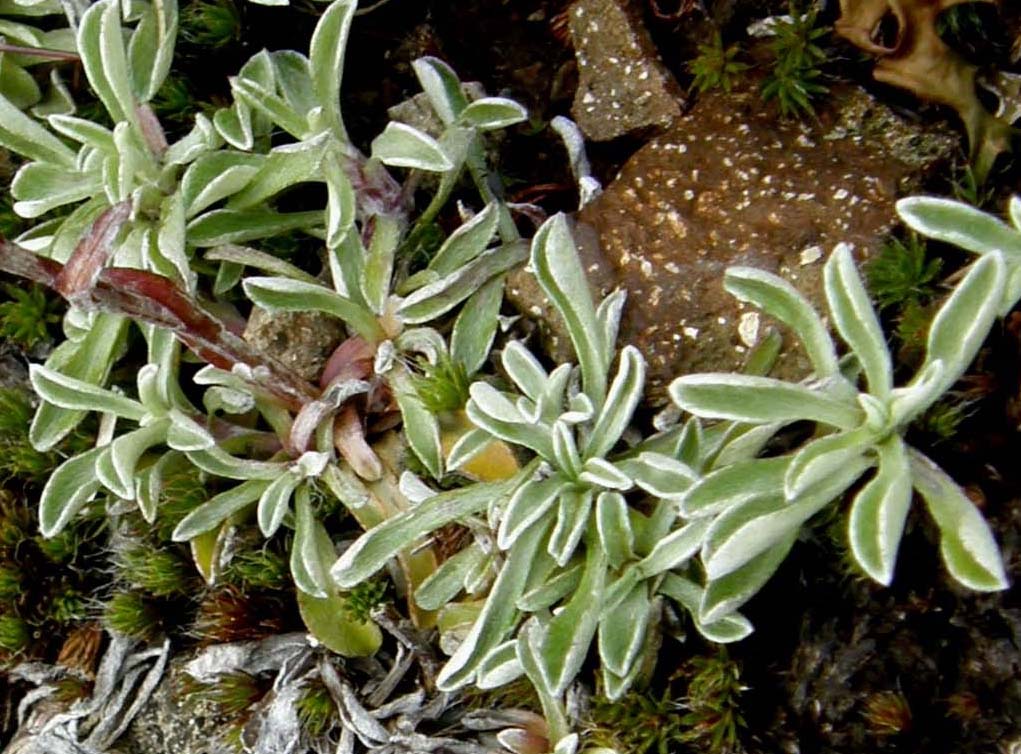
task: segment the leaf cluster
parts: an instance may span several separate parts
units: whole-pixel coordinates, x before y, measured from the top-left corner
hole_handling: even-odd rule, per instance
[[[761,90],[762,99],[767,102],[775,100],[783,117],[814,115],[813,99],[827,92],[828,88],[822,82],[822,66],[828,57],[819,42],[829,31],[828,27],[818,25],[818,8],[813,4],[809,10],[802,12],[792,3],[789,15],[774,25],[775,36],[769,47],[774,59],[769,73],[763,82]]]
[[[701,93],[714,89],[721,89],[725,92],[730,92],[736,79],[751,66],[737,59],[740,53],[740,47],[736,43],[725,47],[719,29],[714,34],[712,42],[698,46],[699,55],[688,63],[688,68],[693,77],[691,88]]]

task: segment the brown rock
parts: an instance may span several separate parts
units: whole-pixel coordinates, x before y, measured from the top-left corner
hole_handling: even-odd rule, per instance
[[[933,129],[902,125],[895,115],[855,86],[836,89],[816,124],[777,120],[761,103],[753,81],[741,92],[708,94],[668,132],[650,141],[633,156],[606,191],[577,214],[576,238],[592,286],[602,296],[621,285],[629,291],[619,342],[637,345],[649,361],[649,399],[653,404],[665,401],[665,389],[673,377],[686,373],[737,370],[767,321],[722,290],[723,272],[731,265],[751,265],[783,275],[823,311],[821,284],[822,265],[837,243],[850,243],[860,261],[874,252],[895,222],[894,201],[914,188],[923,170],[952,151],[958,138]],[[510,282],[510,296],[525,312],[542,315],[549,325],[551,355],[558,361],[575,359],[558,319],[543,309],[532,278],[521,273]],[[806,376],[809,364],[789,339],[773,374],[791,379]],[[883,145],[871,136],[877,119],[889,140]],[[893,154],[899,151],[912,158],[911,165]]]
[[[317,381],[329,356],[345,336],[343,326],[339,320],[317,312],[279,312],[271,314],[258,307],[253,307],[244,334],[245,340],[294,370],[300,377],[313,382]]]
[[[685,101],[681,90],[661,61],[636,9],[629,0],[578,0],[569,9],[569,27],[578,66],[579,82],[572,108],[572,116],[587,137],[595,141],[606,141],[637,130],[666,128],[680,115]]]

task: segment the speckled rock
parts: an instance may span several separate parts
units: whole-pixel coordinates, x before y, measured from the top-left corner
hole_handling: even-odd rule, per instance
[[[681,90],[658,56],[638,13],[630,0],[577,0],[569,10],[569,29],[578,65],[579,82],[572,108],[572,116],[587,137],[596,141],[609,140],[638,130],[667,128],[680,114],[685,100]]]
[[[345,334],[342,324],[336,319],[317,312],[279,312],[271,314],[261,308],[253,307],[244,334],[245,340],[294,370],[296,374],[307,380],[317,381],[330,354],[343,339]]]
[[[836,244],[849,243],[859,260],[869,257],[895,222],[894,201],[912,190],[927,167],[952,152],[958,137],[916,126],[901,126],[898,151],[873,139],[867,124],[877,119],[886,124],[897,117],[857,87],[836,88],[818,123],[779,121],[762,106],[753,81],[743,91],[706,95],[670,131],[650,141],[635,154],[604,193],[578,213],[575,236],[592,285],[602,296],[621,285],[630,293],[621,328],[621,342],[639,346],[649,362],[649,400],[662,404],[669,380],[682,373],[737,370],[768,321],[724,292],[721,278],[729,265],[750,265],[781,274],[818,306],[822,303],[822,265]],[[509,296],[524,310],[549,323],[548,346],[557,361],[574,359],[558,319],[547,310],[531,277],[523,273],[512,279]],[[808,362],[790,339],[773,374],[797,379],[807,374]]]

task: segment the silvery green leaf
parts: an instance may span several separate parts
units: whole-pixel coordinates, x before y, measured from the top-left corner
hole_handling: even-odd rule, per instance
[[[166,443],[173,449],[183,451],[195,451],[210,448],[215,445],[215,441],[211,434],[200,424],[176,408],[172,408],[169,413],[171,423],[166,436]]]
[[[449,691],[459,688],[472,680],[480,663],[502,642],[515,621],[517,614],[516,604],[526,584],[530,565],[547,528],[541,524],[532,527],[518,539],[508,553],[482,610],[468,635],[462,642],[437,677],[436,684],[440,690]]]
[[[629,490],[634,484],[633,480],[616,465],[598,457],[586,459],[582,471],[578,476],[579,480],[596,486],[623,491]]]
[[[271,53],[278,88],[286,99],[291,108],[302,116],[307,118],[308,114],[318,106],[311,75],[310,62],[306,56],[293,50],[279,50]]]
[[[144,9],[130,40],[128,49],[134,94],[139,101],[147,102],[153,98],[160,89],[168,74],[171,66],[178,27],[178,12],[176,0],[154,0]]]
[[[0,56],[0,93],[17,108],[28,108],[39,102],[42,97],[42,93],[34,77],[22,67],[16,64],[9,52]]]
[[[549,382],[540,402],[540,412],[541,416],[551,415],[563,401],[563,395],[573,370],[570,364],[562,364],[551,373]],[[560,414],[558,419],[569,424],[583,424],[589,422],[595,415],[595,408],[588,396],[583,393],[577,393],[568,398],[568,411]]]
[[[101,0],[94,4],[83,14],[78,27],[77,47],[89,83],[115,122],[136,123],[134,110],[136,103],[132,88],[120,17],[120,0]]]
[[[75,152],[12,103],[6,98],[0,95],[0,144],[27,159],[31,159],[71,168],[75,167],[76,157]]]
[[[824,282],[826,295],[835,327],[850,347],[864,369],[870,393],[881,400],[888,399],[892,386],[892,363],[882,330],[863,283],[857,271],[850,247],[845,244],[839,244],[824,267]]]
[[[61,532],[67,524],[93,497],[100,487],[95,468],[98,456],[105,452],[107,448],[101,447],[84,452],[65,461],[51,473],[42,491],[39,501],[39,527],[41,535],[47,538],[55,536]]]
[[[139,472],[136,488],[136,503],[143,518],[148,523],[153,524],[157,517],[160,498],[164,488],[164,482],[167,467],[182,457],[177,453],[172,451],[163,454],[160,458],[145,469]]]
[[[936,360],[942,361],[944,368],[942,379],[931,388],[936,396],[948,389],[957,381],[971,363],[988,334],[1000,308],[1001,295],[1005,279],[1005,266],[1001,254],[991,253],[976,261],[933,318],[928,335],[926,358],[921,369]]]
[[[763,332],[759,334],[758,342],[749,350],[741,371],[746,374],[765,376],[769,374],[779,357],[783,347],[783,338],[777,328],[769,326],[765,328]]]
[[[495,689],[512,682],[524,674],[524,670],[517,657],[516,640],[510,640],[499,645],[489,652],[479,665],[475,685],[481,689]]]
[[[461,83],[456,74],[446,63],[434,57],[426,56],[413,61],[412,66],[422,88],[441,121],[448,126],[458,118],[468,103],[463,91]]]
[[[181,520],[172,533],[172,540],[176,542],[188,541],[199,535],[219,527],[225,520],[254,503],[260,498],[269,485],[269,480],[251,479],[213,497],[193,510]]]
[[[440,277],[453,273],[477,257],[486,249],[496,230],[499,217],[499,204],[494,200],[472,218],[457,228],[444,242],[429,263],[427,269]]]
[[[339,250],[344,240],[349,234],[355,223],[357,198],[353,187],[335,155],[330,153],[322,163],[323,177],[327,186],[326,229],[326,242],[329,250]],[[335,268],[337,252],[330,254],[331,272]],[[334,287],[343,278],[334,271]],[[357,279],[357,275],[352,275],[352,280]],[[338,287],[338,292],[343,292]]]
[[[913,449],[908,450],[914,488],[920,493],[940,531],[941,538],[940,547],[942,557],[952,577],[964,586],[977,591],[999,591],[1009,586],[1000,552],[990,527],[980,512],[953,480],[929,458]]]
[[[700,623],[704,626],[717,624],[734,614],[737,609],[755,595],[775,572],[786,557],[797,538],[797,530],[787,534],[774,545],[750,560],[741,567],[724,576],[710,580],[706,587],[698,612]]]
[[[56,115],[48,116],[47,121],[53,129],[60,134],[104,153],[111,153],[115,151],[112,131],[93,121],[68,115]]]
[[[565,488],[558,497],[557,522],[549,539],[547,550],[560,567],[564,567],[574,553],[587,527],[589,518],[593,505],[594,491],[590,489]]]
[[[323,472],[330,461],[330,454],[325,452],[306,451],[295,461],[289,467],[290,472],[296,475],[300,479],[318,478]]]
[[[128,322],[127,318],[107,313],[97,313],[86,336],[69,350],[59,366],[62,375],[95,385],[104,382],[122,345]],[[37,409],[29,430],[29,439],[33,447],[41,451],[50,450],[85,417],[87,410],[63,408],[44,401]],[[56,366],[54,359],[61,350],[59,346],[47,362],[48,367]]]
[[[307,487],[302,487],[295,496],[295,532],[291,556],[291,569],[295,585],[304,592],[318,598],[325,598],[333,592],[333,586],[328,573],[329,562],[322,560],[319,544],[319,540],[324,533],[328,542],[330,537],[322,526],[314,517]],[[333,555],[332,545],[329,549],[329,556]]]
[[[524,395],[533,401],[537,402],[547,386],[550,377],[538,360],[520,341],[512,340],[503,349],[501,355],[501,363],[507,374]]]
[[[848,529],[851,548],[856,561],[872,579],[887,586],[892,580],[897,553],[911,501],[912,493],[911,472],[903,439],[895,435],[875,446],[878,456],[878,472],[854,498],[849,515]]]
[[[680,514],[686,518],[713,516],[734,506],[750,500],[773,496],[781,489],[792,458],[791,455],[771,458],[747,460],[721,467],[698,480],[686,493],[680,502]]]
[[[534,613],[550,608],[569,595],[576,593],[581,579],[583,567],[583,562],[579,561],[564,568],[559,568],[556,573],[539,585],[532,587],[530,573],[530,588],[521,595],[517,603],[518,608],[524,612]],[[550,558],[549,562],[555,567],[556,563]]]
[[[434,172],[445,172],[453,169],[454,165],[444,152],[439,143],[427,134],[406,124],[394,122],[389,122],[383,132],[372,141],[372,157],[389,166],[411,168]]]
[[[685,463],[660,453],[648,451],[640,453],[636,458],[630,458],[616,462],[615,465],[637,485],[642,489],[658,497],[671,500],[679,500],[686,495],[688,490],[698,477],[697,473]]]
[[[705,591],[695,583],[673,573],[667,573],[658,587],[658,591],[676,601],[690,613],[696,628],[705,638],[717,643],[731,643],[747,637],[753,630],[752,624],[743,616],[738,613],[731,613],[708,625],[701,623],[699,612]]]
[[[498,500],[510,494],[535,472],[535,463],[526,466],[516,477],[497,483],[480,483],[438,494],[409,510],[386,520],[361,536],[333,565],[331,573],[340,588],[350,588],[370,577],[400,551],[410,546],[420,537],[440,527],[466,516],[483,510],[494,500]]]
[[[532,240],[531,265],[537,280],[564,320],[582,371],[584,391],[596,406],[602,406],[605,400],[608,364],[613,352],[604,349],[604,331],[599,325],[587,280],[565,216],[558,213],[542,225]]]
[[[663,499],[652,499],[651,508],[647,515],[634,508],[630,508],[629,512],[635,537],[635,551],[642,554],[651,552],[659,541],[668,535],[676,526],[678,519],[677,503]]]
[[[556,466],[561,469],[564,474],[570,478],[577,478],[582,471],[582,462],[573,433],[567,424],[561,421],[555,421],[552,428],[553,452],[553,460]]]
[[[606,491],[599,493],[596,502],[596,526],[599,539],[610,565],[616,569],[634,557],[634,533],[631,526],[627,504],[623,496],[618,492]]]
[[[724,284],[726,290],[740,300],[753,304],[791,328],[801,342],[813,365],[816,376],[823,377],[838,373],[836,352],[826,327],[810,303],[788,282],[782,278],[757,268],[743,267],[731,267],[726,270]]]
[[[529,422],[521,414],[517,407],[501,393],[487,383],[475,382],[468,388],[471,396],[466,405],[466,414],[477,427],[500,439],[532,449],[542,458],[553,458],[553,453],[550,428],[547,424]]]
[[[861,411],[856,404],[842,402],[804,386],[764,377],[723,373],[683,375],[669,385],[670,396],[678,406],[698,416],[709,418],[719,418],[758,424],[804,420],[818,421],[845,429],[857,426],[862,418]]]
[[[248,392],[220,386],[212,386],[203,393],[203,406],[210,415],[214,414],[219,411],[229,414],[244,414],[253,410],[256,405],[254,397]]]
[[[202,113],[197,113],[195,117],[195,125],[191,131],[175,143],[169,146],[163,157],[164,164],[170,168],[175,166],[188,164],[204,153],[220,147],[223,141],[210,119]]]
[[[242,190],[259,172],[259,167],[267,160],[265,156],[229,151],[217,151],[201,156],[187,168],[181,180],[181,188],[180,193],[184,204],[186,216],[191,218],[213,204]]]
[[[96,460],[96,473],[103,485],[120,498],[131,500],[135,499],[135,491],[136,467],[143,454],[153,447],[165,441],[169,423],[169,419],[160,419],[115,439]]]
[[[580,671],[599,624],[602,597],[606,576],[606,558],[601,548],[596,546],[587,547],[584,570],[577,591],[567,604],[557,612],[547,625],[539,659],[541,672],[547,687],[558,697],[564,692]]]
[[[590,440],[586,445],[584,451],[586,457],[600,457],[612,449],[630,423],[634,411],[642,397],[646,370],[645,361],[638,349],[628,344],[620,353],[619,366],[591,431]]]
[[[616,349],[616,342],[623,310],[627,297],[627,289],[617,289],[603,299],[597,307],[596,316],[602,334],[603,344],[606,353],[613,353]]]
[[[232,456],[217,446],[213,446],[202,450],[188,452],[187,455],[190,462],[200,469],[215,476],[232,479],[243,480],[256,480],[267,481],[275,479],[283,472],[283,466],[279,463],[243,459]]]
[[[277,277],[251,277],[244,280],[243,285],[246,295],[256,304],[270,311],[320,311],[342,320],[369,341],[376,341],[381,327],[372,313],[348,299],[320,284],[311,284],[300,281]]]
[[[627,675],[622,677],[614,674],[605,667],[601,668],[602,674],[603,691],[607,699],[612,702],[619,702],[639,678],[643,669],[643,663],[636,661]],[[619,754],[615,749],[609,749],[598,748],[594,749],[586,749],[586,754]]]
[[[994,216],[963,202],[944,198],[918,196],[901,199],[896,204],[896,209],[902,220],[910,227],[925,236],[958,246],[974,253],[983,254],[999,251],[1008,254],[1021,254],[1021,234]]]
[[[651,552],[636,565],[636,572],[644,578],[649,578],[677,567],[689,560],[702,546],[712,523],[711,519],[697,519],[684,524],[656,542]]]
[[[644,644],[652,609],[647,583],[640,583],[633,588],[617,607],[603,615],[598,627],[598,647],[600,659],[604,667],[617,676],[626,676],[638,659]]]
[[[481,288],[488,280],[512,269],[525,260],[527,252],[524,242],[515,242],[483,253],[454,272],[434,282],[419,288],[404,299],[398,311],[405,323],[416,324],[432,320],[447,312]]]
[[[322,211],[315,211],[280,213],[267,209],[232,210],[222,209],[212,211],[195,218],[189,224],[187,229],[189,244],[200,247],[208,247],[231,243],[242,243],[249,240],[269,237],[293,231],[311,228],[322,223]]]
[[[530,480],[518,487],[508,502],[501,519],[497,537],[497,544],[503,550],[509,549],[517,539],[537,521],[545,516],[557,501],[561,493],[570,486],[570,482],[559,474],[542,480]]]
[[[439,480],[443,475],[443,452],[440,439],[440,429],[437,416],[427,409],[403,371],[394,370],[391,381],[402,417],[404,434],[412,450],[433,477]]]
[[[361,273],[360,287],[364,300],[376,314],[382,315],[390,292],[395,252],[401,239],[402,225],[395,217],[380,215],[375,218],[374,231]]]
[[[12,207],[19,217],[29,218],[39,217],[55,208],[87,199],[102,189],[102,178],[100,174],[92,173],[84,173],[49,163],[39,162],[28,162],[18,170],[10,187],[10,195],[17,200]]]
[[[31,364],[29,370],[29,375],[33,388],[45,401],[61,408],[114,413],[121,417],[137,421],[147,414],[141,403],[81,379],[78,379],[37,364]]]
[[[706,534],[702,549],[702,558],[709,580],[717,580],[740,568],[755,557],[798,531],[805,521],[841,495],[868,467],[873,461],[863,456],[847,459],[843,467],[834,470],[831,475],[791,502],[786,501],[780,489],[771,497],[754,498],[730,507],[713,520]]]
[[[162,203],[160,220],[155,247],[150,250],[150,257],[153,261],[160,260],[157,266],[163,275],[176,279],[188,292],[194,292],[197,284],[197,276],[191,269],[186,249],[185,237],[186,219],[182,197],[179,192],[174,192]]]
[[[469,103],[460,113],[459,120],[464,123],[482,131],[504,128],[527,120],[528,112],[524,107],[512,100],[500,97],[485,97]]]
[[[311,134],[307,117],[303,114],[296,112],[289,102],[272,88],[259,82],[240,76],[230,78],[231,89],[237,99],[244,102],[254,111],[259,112],[269,120],[297,139],[305,139]]]
[[[40,119],[55,115],[69,115],[74,113],[76,108],[73,98],[64,82],[58,69],[54,68],[49,73],[49,86],[42,100],[28,110],[32,115]],[[54,30],[51,34],[61,31],[69,32],[71,39],[67,46],[73,48],[74,44],[72,29],[66,30]]]
[[[236,149],[249,150],[254,146],[254,134],[252,124],[252,114],[247,104],[241,101],[236,101],[231,107],[220,109],[213,114],[213,125],[221,138]]]
[[[304,182],[321,180],[321,167],[328,144],[328,134],[324,133],[314,138],[277,147],[264,156],[258,164],[258,170],[244,186],[244,188],[230,198],[227,207],[231,209],[246,209],[259,205],[287,188]]]
[[[473,374],[479,370],[485,362],[492,344],[498,326],[500,307],[503,298],[504,276],[496,276],[487,281],[468,298],[457,317],[454,324],[450,340],[451,358],[464,364],[467,374]]]
[[[215,247],[206,252],[203,258],[208,261],[223,261],[252,267],[261,271],[271,273],[276,276],[289,278],[311,284],[318,284],[318,279],[298,267],[270,254],[258,250],[254,248],[228,244],[221,246]]]
[[[479,429],[472,429],[461,436],[452,446],[446,462],[448,470],[457,470],[485,448],[493,439],[486,431]]]
[[[272,537],[283,521],[284,517],[288,511],[290,500],[294,491],[301,481],[298,475],[288,471],[277,477],[263,492],[259,500],[257,511],[257,517],[260,530],[267,537]]]
[[[438,610],[453,599],[464,587],[465,581],[471,573],[485,561],[486,555],[477,544],[473,543],[442,562],[419,586],[414,593],[415,603],[424,610]]]
[[[787,500],[794,500],[817,484],[824,482],[834,473],[861,458],[871,449],[876,438],[876,434],[865,426],[851,431],[836,433],[819,438],[808,443],[795,453],[784,478],[784,494]]]
[[[164,390],[165,382],[160,379],[160,365],[153,363],[147,363],[137,373],[136,378],[139,400],[148,414],[154,416],[163,416],[168,412],[169,396]]]
[[[351,22],[357,6],[357,0],[335,0],[321,16],[312,37],[309,54],[310,70],[317,102],[322,109],[322,116],[341,142],[348,141],[340,107],[340,92],[347,38]]]
[[[711,468],[719,468],[758,457],[785,423],[779,422],[755,426],[734,423],[724,424],[720,423],[715,426],[711,443],[707,443],[708,447],[704,455],[709,460]]]

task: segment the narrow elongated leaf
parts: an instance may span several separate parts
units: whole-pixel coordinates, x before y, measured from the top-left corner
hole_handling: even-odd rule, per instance
[[[30,218],[38,217],[56,208],[88,198],[102,189],[101,175],[94,173],[84,173],[48,163],[31,162],[22,166],[16,174],[10,188],[11,195],[16,201],[13,206],[15,213],[21,217]]]
[[[587,528],[594,500],[594,491],[590,489],[567,488],[560,495],[558,499],[557,522],[548,542],[547,550],[554,558],[560,567],[564,567],[573,555]],[[593,549],[599,549],[596,544]]]
[[[887,586],[892,580],[896,556],[910,504],[912,492],[911,476],[905,444],[898,435],[876,445],[879,460],[877,474],[854,498],[849,517],[849,539],[855,559],[870,577]]]
[[[498,327],[500,307],[503,298],[504,276],[500,275],[492,278],[485,283],[468,298],[455,321],[450,340],[451,358],[464,364],[467,373],[471,375],[478,371],[485,362],[491,347]]]
[[[312,37],[309,55],[311,75],[317,102],[323,109],[323,117],[338,139],[344,142],[348,140],[340,109],[340,92],[346,46],[349,28],[357,6],[357,0],[335,0],[321,16]]]
[[[892,364],[880,324],[857,270],[849,247],[842,243],[833,252],[824,269],[824,282],[827,299],[835,326],[856,356],[864,369],[870,393],[881,400],[887,400],[892,388]]]
[[[678,406],[698,416],[709,418],[719,418],[758,424],[812,420],[847,429],[857,426],[863,418],[861,410],[855,405],[836,400],[804,386],[764,377],[724,373],[689,374],[674,380],[669,387],[670,396]]]
[[[440,609],[464,589],[466,579],[475,570],[485,562],[486,555],[479,546],[473,543],[459,552],[445,560],[417,589],[414,596],[416,602],[422,609],[431,611]]]
[[[545,222],[533,238],[531,250],[531,264],[540,285],[564,319],[582,371],[584,391],[596,406],[602,406],[605,400],[609,354],[604,350],[603,331],[599,325],[588,284],[565,215],[558,214]]]
[[[459,119],[465,123],[482,131],[503,128],[527,120],[528,116],[527,110],[515,101],[506,98],[496,97],[486,97],[472,102],[463,109]]]
[[[725,273],[724,286],[727,291],[739,299],[755,305],[792,329],[802,344],[813,365],[816,376],[822,377],[838,373],[838,364],[834,345],[823,322],[810,303],[788,282],[782,278],[757,268],[745,267],[729,267]]]
[[[650,553],[637,564],[636,571],[644,578],[650,578],[679,566],[691,558],[702,546],[712,522],[708,519],[697,519],[683,525],[658,541]]]
[[[616,349],[616,342],[623,309],[627,296],[627,291],[623,289],[617,289],[602,300],[596,309],[596,316],[599,323],[603,341],[603,346],[606,353],[613,353]]]
[[[154,0],[151,5],[145,8],[129,42],[128,53],[130,64],[129,68],[132,75],[132,88],[136,98],[141,102],[148,102],[156,95],[166,78],[171,66],[178,27],[178,13],[176,0]]]
[[[976,591],[995,591],[1006,589],[1009,585],[998,546],[988,524],[975,506],[952,479],[927,457],[913,449],[909,449],[909,458],[914,486],[922,496],[941,533],[940,551],[947,569],[956,581]]]
[[[508,495],[533,474],[536,464],[532,463],[512,479],[493,484],[481,483],[439,494],[420,503],[415,507],[385,521],[362,535],[333,565],[331,573],[340,588],[350,588],[371,576],[401,550],[412,545],[419,537],[460,518],[483,510],[492,502]]]
[[[522,594],[517,603],[518,608],[525,612],[535,613],[552,607],[569,595],[576,593],[580,582],[583,568],[583,562],[579,561],[561,570],[539,585],[532,587],[532,572],[529,577],[529,589]],[[541,553],[553,567],[557,563],[546,553]]]
[[[196,451],[210,448],[215,445],[215,440],[208,430],[196,421],[176,408],[172,408],[168,415],[171,423],[167,431],[166,442],[171,448],[181,451]]]
[[[909,227],[930,238],[949,243],[979,254],[997,252],[1021,254],[1021,233],[992,215],[963,202],[945,198],[917,196],[901,199],[896,204],[896,209],[901,218]]]
[[[231,210],[221,209],[202,214],[188,224],[188,240],[190,244],[200,247],[217,246],[230,243],[241,243],[251,240],[269,237],[293,231],[316,227],[323,223],[322,211],[279,213],[266,209]]]
[[[184,202],[186,217],[191,218],[213,204],[242,190],[259,172],[259,168],[267,160],[264,156],[231,151],[217,151],[200,157],[187,168],[181,180],[181,194]]]
[[[652,605],[646,584],[637,584],[614,610],[605,614],[599,624],[598,631],[598,647],[600,659],[606,669],[618,676],[626,676],[638,658],[644,644],[652,609]]]
[[[381,339],[381,328],[372,313],[345,297],[319,284],[311,284],[301,281],[276,277],[252,277],[244,280],[243,285],[246,295],[256,304],[270,311],[288,311],[303,312],[311,310],[324,312],[343,320],[370,343]]]
[[[600,544],[606,554],[609,564],[617,570],[626,562],[634,557],[634,535],[631,525],[626,502],[623,496],[617,492],[601,492],[596,499],[596,526]]]
[[[706,587],[699,609],[699,620],[703,626],[719,624],[729,616],[733,616],[736,610],[756,594],[775,572],[786,557],[797,538],[797,531],[793,531],[784,536],[772,546],[727,575],[710,580]]]
[[[551,430],[547,425],[530,423],[506,397],[487,383],[477,382],[471,385],[469,389],[471,397],[466,405],[466,414],[476,426],[505,441],[530,448],[541,457],[549,459],[553,457]]]
[[[62,166],[69,169],[74,168],[76,159],[75,152],[30,117],[24,113],[5,97],[0,94],[0,144],[25,158]]]
[[[611,450],[631,421],[631,417],[643,394],[646,368],[645,361],[638,349],[629,345],[621,351],[618,370],[610,387],[591,433],[591,438],[584,451],[586,457],[602,456]]]
[[[437,416],[427,409],[406,377],[395,374],[392,379],[395,389],[394,393],[402,416],[404,433],[412,450],[432,476],[438,480],[443,476],[443,452],[440,439],[440,428]]]
[[[690,613],[696,628],[705,638],[717,643],[730,643],[746,638],[753,630],[752,624],[743,616],[738,613],[731,613],[710,624],[702,623],[699,612],[705,591],[696,584],[673,573],[667,573],[659,586],[659,592],[675,600]]]
[[[445,62],[434,57],[425,56],[413,61],[412,67],[430,103],[444,125],[450,126],[461,114],[468,103],[463,91],[461,83],[456,74]]]
[[[101,482],[112,492],[123,499],[134,500],[136,495],[136,468],[141,457],[151,448],[165,441],[169,420],[161,419],[117,438],[106,448],[107,452],[98,457],[96,463],[97,474]]]
[[[306,139],[312,130],[305,115],[298,113],[285,98],[277,94],[275,90],[262,83],[239,76],[230,79],[231,88],[236,98],[249,106],[253,111],[258,113],[297,139]]]
[[[578,476],[579,480],[588,484],[611,489],[625,491],[631,488],[634,484],[631,478],[614,464],[599,457],[594,457],[586,460],[582,472]]]
[[[295,496],[295,532],[291,558],[292,572],[297,588],[314,597],[325,598],[334,591],[328,570],[334,558],[333,546],[328,549],[327,560],[321,558],[318,543],[321,525],[314,518],[307,487],[303,487]]]
[[[782,456],[765,459],[756,459],[730,464],[710,473],[696,482],[687,492],[680,502],[680,514],[686,517],[696,517],[713,516],[745,501],[773,496],[782,487],[792,456]]]
[[[267,462],[236,458],[216,446],[208,448],[187,453],[188,458],[191,463],[200,469],[215,476],[240,480],[261,480],[266,481],[276,479],[283,471],[285,467],[280,463]]]
[[[218,110],[214,113],[212,121],[216,131],[223,140],[237,149],[244,150],[250,150],[254,145],[254,136],[252,124],[252,113],[246,102],[236,100],[233,106]]]
[[[89,120],[68,115],[50,115],[47,120],[51,127],[60,134],[105,153],[113,153],[116,149],[111,131],[102,125]]]
[[[441,277],[452,273],[477,257],[486,249],[495,232],[499,218],[499,206],[497,202],[492,202],[471,219],[460,226],[446,239],[429,263],[427,268]]]
[[[507,374],[524,395],[536,403],[547,387],[549,376],[536,357],[519,341],[515,340],[508,343],[501,352],[501,363]]]
[[[571,483],[559,474],[543,480],[531,480],[521,485],[515,492],[508,503],[501,519],[497,539],[498,546],[505,550],[510,548],[516,540],[538,520],[551,510],[561,494]]]
[[[84,380],[76,379],[41,365],[30,365],[29,375],[33,388],[43,399],[52,404],[63,408],[89,411],[110,412],[127,419],[138,421],[147,413],[144,406],[139,402],[93,384]]]
[[[120,4],[118,0],[101,0],[94,4],[83,14],[78,27],[77,47],[89,83],[115,122],[136,123],[134,108],[136,104],[132,88],[120,18]]]
[[[616,462],[615,465],[638,486],[651,494],[664,499],[681,500],[698,477],[697,473],[686,464],[662,453],[650,452],[642,452],[635,458],[631,458]]]
[[[587,548],[585,565],[577,591],[565,607],[554,616],[547,626],[540,656],[540,671],[544,676],[545,684],[556,697],[562,694],[574,679],[581,668],[598,626],[606,573],[606,556],[601,548],[594,544]]]
[[[445,172],[453,169],[454,165],[447,156],[438,142],[423,132],[408,125],[390,121],[383,132],[372,141],[372,156],[387,165],[417,169],[434,172]]]
[[[321,180],[321,166],[329,143],[327,133],[311,139],[274,148],[261,162],[258,171],[245,186],[243,190],[231,197],[227,206],[232,209],[246,209],[258,205],[286,189],[297,184],[314,180]]]
[[[401,223],[392,217],[378,216],[376,222],[370,245],[361,271],[360,288],[362,296],[372,311],[379,315],[383,314],[390,291],[393,271],[394,257],[402,232]]]
[[[67,524],[93,497],[100,487],[95,468],[98,456],[107,450],[103,446],[85,452],[69,459],[56,468],[47,481],[40,496],[39,505],[39,526],[41,535],[47,538],[55,536],[61,532]]]
[[[201,534],[217,528],[230,517],[257,502],[269,485],[269,481],[263,480],[251,479],[213,497],[196,508],[181,520],[172,533],[172,540],[176,542],[188,541]]]
[[[265,537],[271,537],[278,529],[288,511],[291,497],[301,480],[296,474],[287,471],[276,478],[263,492],[259,500],[257,511],[257,516],[260,529]]]
[[[715,519],[706,533],[702,554],[707,576],[712,580],[717,580],[738,569],[758,555],[797,532],[805,521],[834,500],[856,480],[872,462],[863,455],[849,460],[825,479],[792,502],[786,502],[780,490],[772,497],[754,499],[731,507]]]
[[[817,484],[823,482],[848,464],[863,456],[871,447],[875,438],[869,429],[863,427],[852,431],[832,434],[812,441],[795,453],[784,478],[784,494],[787,500],[793,500]]]
[[[480,663],[503,641],[517,614],[516,604],[527,581],[529,568],[547,528],[539,524],[531,528],[520,537],[511,548],[479,616],[468,635],[463,641],[437,677],[437,687],[442,690],[454,690],[471,681]]]
[[[568,478],[577,478],[582,471],[582,463],[572,429],[563,421],[555,421],[552,429],[553,455],[554,462]],[[628,483],[630,487],[630,479]]]
[[[921,370],[938,359],[943,363],[944,371],[941,379],[931,387],[934,395],[940,395],[957,381],[971,363],[988,334],[1001,307],[1000,302],[1006,275],[1005,265],[999,253],[992,253],[975,262],[933,319],[928,336],[926,358]]]
[[[486,656],[479,665],[475,685],[482,689],[494,689],[512,682],[524,674],[524,670],[517,656],[517,640],[510,640],[499,645]]]

